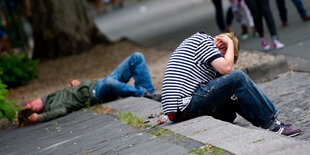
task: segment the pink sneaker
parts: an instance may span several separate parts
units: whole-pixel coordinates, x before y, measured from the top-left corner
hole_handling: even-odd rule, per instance
[[[274,40],[273,42],[274,48],[279,49],[283,48],[285,45],[278,40]]]
[[[270,49],[270,46],[267,39],[265,38],[267,37],[263,37],[262,39],[261,37],[261,44],[264,50],[266,51]]]

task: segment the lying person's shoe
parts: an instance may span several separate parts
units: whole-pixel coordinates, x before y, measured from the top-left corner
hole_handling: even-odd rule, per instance
[[[292,128],[291,125],[293,125],[289,123],[285,124],[278,121],[276,121],[276,123],[272,128],[271,126],[271,130],[269,127],[269,130],[277,133],[283,135],[291,137],[299,135],[301,132],[301,130],[297,128]]]
[[[153,94],[147,91],[146,91],[144,95],[142,96],[146,98],[147,98],[160,102],[162,101],[161,94]]]

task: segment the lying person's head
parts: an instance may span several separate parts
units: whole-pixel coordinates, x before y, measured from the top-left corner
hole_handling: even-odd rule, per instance
[[[34,113],[34,111],[32,109],[28,108],[24,109],[22,109],[22,110],[18,112],[18,119],[19,125],[17,126],[22,127],[32,124],[30,123],[33,123],[28,120],[28,117]]]
[[[234,63],[236,63],[238,59],[239,55],[239,47],[240,49],[239,41],[236,36],[235,36],[233,32],[229,32],[231,33],[223,33],[219,35],[226,35],[233,41],[234,47]],[[222,50],[220,49],[218,50],[220,50],[222,54],[224,54]]]
[[[22,127],[30,124],[33,123],[28,120],[29,116],[33,114],[34,113],[38,113],[42,111],[43,111],[44,107],[43,100],[40,98],[35,98],[37,99],[29,100],[28,102],[23,108],[22,110],[18,112],[18,115],[19,127]]]
[[[41,112],[44,108],[43,100],[40,98],[35,98],[37,99],[29,100],[28,103],[22,108],[25,109],[31,109],[35,112],[37,113]]]

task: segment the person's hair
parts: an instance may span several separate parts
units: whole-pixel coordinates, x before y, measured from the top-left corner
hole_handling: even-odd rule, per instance
[[[239,55],[239,51],[240,47],[238,38],[235,36],[234,32],[230,32],[228,33],[224,33],[233,41],[234,47],[234,63],[236,63],[238,59]]]
[[[19,124],[18,127],[23,127],[28,125],[32,123],[28,120],[28,117],[34,113],[34,111],[32,109],[28,108],[26,109],[24,109],[18,112],[18,120]]]

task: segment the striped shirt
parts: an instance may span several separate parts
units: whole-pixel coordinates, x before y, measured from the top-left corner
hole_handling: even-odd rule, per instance
[[[210,63],[215,59],[223,56],[215,45],[214,41],[212,37],[202,32],[200,32],[193,35],[182,42],[173,53],[169,61],[165,72],[162,90],[162,105],[164,114],[172,113],[176,113],[178,110],[183,111],[191,101],[192,95],[198,86],[198,85],[202,83],[206,83],[215,78],[216,74],[216,70]]]

